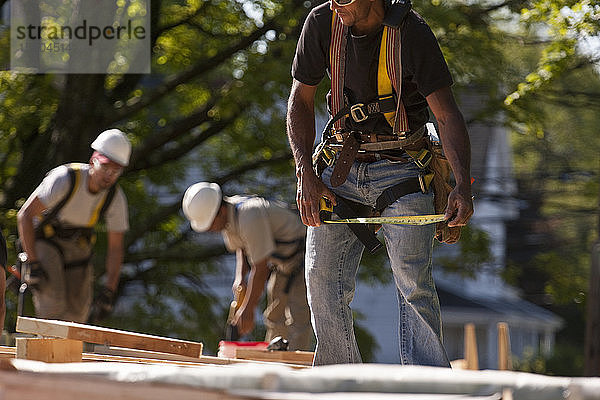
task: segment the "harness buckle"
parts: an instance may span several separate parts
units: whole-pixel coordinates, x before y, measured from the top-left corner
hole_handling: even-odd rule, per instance
[[[364,121],[368,118],[368,114],[363,110],[364,104],[362,103],[358,103],[350,107],[350,113],[352,117],[355,122],[360,122]]]
[[[409,154],[419,168],[424,169],[429,165],[433,157],[431,153],[428,149],[424,148],[417,151],[406,150],[407,154]]]

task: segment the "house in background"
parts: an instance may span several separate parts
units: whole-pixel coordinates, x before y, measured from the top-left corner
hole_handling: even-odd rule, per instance
[[[518,203],[513,196],[516,191],[516,184],[512,176],[512,160],[507,129],[497,125],[468,124],[472,149],[472,175],[475,179],[473,190],[475,197],[475,212],[470,223],[474,227],[488,233],[493,261],[482,267],[474,278],[468,278],[455,274],[444,273],[435,259],[457,256],[458,245],[439,245],[434,252],[434,275],[442,310],[444,343],[451,360],[464,358],[464,324],[471,323],[475,324],[480,369],[494,369],[498,367],[497,348],[497,323],[504,322],[508,323],[512,356],[520,359],[537,354],[548,355],[552,352],[555,334],[562,324],[562,320],[551,312],[520,298],[518,291],[505,283],[500,274],[505,265],[506,233],[506,222],[519,217]],[[375,362],[388,363],[398,363],[397,314],[397,302],[394,284],[372,287],[360,283],[352,307],[358,312],[359,321],[375,338],[379,347],[375,355]],[[478,95],[461,96],[461,108],[468,121],[483,103]]]

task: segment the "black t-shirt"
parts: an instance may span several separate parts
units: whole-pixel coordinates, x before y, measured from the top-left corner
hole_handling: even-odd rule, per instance
[[[453,81],[436,39],[430,28],[416,12],[411,11],[406,18],[402,27],[401,45],[402,71],[402,99],[408,115],[410,130],[418,129],[428,121],[429,116],[425,97],[437,90],[452,85]],[[315,8],[310,12],[306,20],[297,46],[292,68],[292,76],[302,83],[313,86],[318,85],[326,74],[331,77],[329,58],[332,13],[327,2]],[[363,36],[348,35],[346,58],[345,92],[349,95],[350,104],[371,102],[377,98],[377,79],[378,59],[383,27],[374,32]],[[346,118],[346,128],[379,133],[389,133],[392,129],[381,114],[357,124],[350,118]]]

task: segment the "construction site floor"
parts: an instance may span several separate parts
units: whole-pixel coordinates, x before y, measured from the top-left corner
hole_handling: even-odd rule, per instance
[[[246,399],[398,399],[425,400],[489,399],[552,400],[564,399],[589,400],[600,399],[600,378],[579,378],[557,377],[517,372],[488,370],[480,371],[458,370],[431,367],[370,364],[340,365],[298,369],[279,364],[275,365],[250,363],[246,364],[216,365],[205,364],[184,366],[155,363],[144,364],[111,362],[48,363],[18,359],[2,359],[0,373],[0,399],[14,400],[37,399],[92,399],[130,400],[137,399],[223,399],[227,400]]]

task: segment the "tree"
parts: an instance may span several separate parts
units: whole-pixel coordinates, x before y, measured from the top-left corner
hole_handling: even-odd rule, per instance
[[[528,232],[528,241],[515,234],[510,250],[511,262],[507,271],[508,278],[523,289],[526,298],[551,309],[565,318],[566,324],[557,340],[557,353],[548,362],[548,369],[561,375],[581,375],[583,371],[583,341],[585,305],[595,304],[598,300],[587,297],[592,245],[598,238],[598,205],[600,140],[597,133],[598,117],[596,111],[600,90],[597,67],[598,52],[588,46],[592,37],[598,35],[598,5],[588,1],[570,2],[535,1],[520,13],[529,37],[530,51],[519,76],[524,80],[513,85],[514,91],[507,96],[505,103],[515,129],[516,168],[521,198],[527,201],[524,216],[509,232]]]
[[[298,0],[241,2],[216,0],[203,0],[151,2],[152,75],[104,75],[100,74],[30,75],[0,72],[0,182],[2,225],[14,242],[16,210],[52,167],[66,162],[87,160],[92,152],[88,145],[99,132],[110,127],[119,127],[129,134],[134,146],[131,162],[120,181],[128,197],[132,229],[126,236],[126,266],[119,294],[133,294],[129,312],[108,322],[123,327],[138,328],[146,332],[183,337],[204,336],[212,346],[222,330],[207,326],[207,321],[223,320],[218,300],[203,281],[203,276],[218,273],[219,257],[226,252],[220,241],[193,236],[179,214],[182,193],[191,180],[210,180],[220,183],[229,194],[248,188],[288,199],[293,191],[293,173],[283,123],[290,64],[301,20],[307,12],[307,4]],[[2,59],[9,59],[8,33],[5,29],[0,40]],[[99,250],[96,265],[102,267],[103,256]],[[267,169],[270,180],[263,179]],[[136,314],[147,317],[127,318]]]

